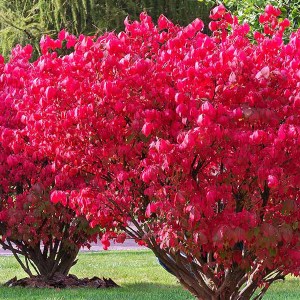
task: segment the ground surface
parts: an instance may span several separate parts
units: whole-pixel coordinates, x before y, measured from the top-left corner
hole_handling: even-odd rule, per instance
[[[158,264],[157,260],[151,252],[147,250],[131,251],[107,251],[80,253],[78,262],[70,272],[81,278],[97,276],[100,277],[111,278],[122,288],[102,289],[97,289],[93,288],[85,289],[46,289],[16,288],[0,287],[0,300],[14,300],[18,299],[25,300],[118,300],[193,300],[194,298],[187,292],[182,289],[175,278],[169,274]],[[299,279],[289,278],[285,282],[275,284],[266,295],[265,300],[300,300],[300,288]],[[25,275],[20,268],[12,256],[2,256],[0,259],[0,284],[15,276],[21,278]]]

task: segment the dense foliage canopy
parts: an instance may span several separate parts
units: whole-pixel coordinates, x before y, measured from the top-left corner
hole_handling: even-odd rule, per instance
[[[89,227],[86,219],[82,216],[75,216],[75,212],[59,204],[53,204],[50,200],[50,193],[54,190],[62,187],[55,184],[55,174],[52,170],[52,162],[38,149],[32,147],[24,128],[22,117],[14,107],[14,101],[23,97],[30,68],[28,61],[31,55],[32,47],[28,45],[23,49],[17,47],[12,53],[10,62],[4,65],[1,60],[0,99],[0,238],[0,245],[5,249],[11,250],[25,271],[31,276],[36,272],[50,277],[56,272],[66,274],[74,263],[80,246],[88,246],[88,242],[96,238],[96,232]],[[75,178],[70,179],[65,187],[73,188],[79,185]],[[19,255],[25,256],[25,262],[19,259]]]
[[[32,63],[28,62],[27,48],[15,48],[15,55],[23,58],[15,65],[11,62],[10,74],[14,79],[26,70],[23,86],[17,97],[13,97],[13,104],[21,118],[30,147],[37,149],[52,163],[57,189],[51,193],[51,200],[72,209],[79,215],[84,214],[92,227],[99,226],[107,229],[101,240],[106,248],[111,237],[123,241],[125,232],[148,246],[175,275],[183,285],[200,299],[250,299],[257,287],[261,287],[260,297],[265,293],[271,283],[289,274],[299,275],[300,259],[299,200],[300,170],[299,158],[300,60],[300,31],[294,32],[285,45],[282,37],[289,24],[288,20],[278,20],[281,11],[269,4],[259,20],[263,27],[263,32],[253,32],[255,43],[248,38],[249,24],[241,24],[221,5],[212,10],[210,28],[213,33],[210,37],[203,33],[203,22],[197,19],[185,27],[176,26],[164,16],[160,16],[156,27],[147,14],[141,13],[140,22],[125,20],[126,30],[120,33],[108,32],[96,38],[82,35],[77,38],[63,30],[56,40],[46,36],[41,40],[42,55]],[[69,54],[59,56],[62,47],[67,47]],[[70,178],[78,180],[77,186],[68,185]]]

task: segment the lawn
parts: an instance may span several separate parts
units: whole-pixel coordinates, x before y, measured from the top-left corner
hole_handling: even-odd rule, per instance
[[[37,299],[62,300],[80,300],[84,299],[89,300],[97,299],[104,300],[175,300],[194,299],[190,294],[181,288],[176,279],[159,266],[156,259],[151,252],[144,250],[138,251],[114,251],[94,253],[88,253],[80,254],[78,264],[73,268],[71,273],[75,274],[80,277],[90,277],[94,276],[105,277],[110,277],[122,288],[108,289],[104,290],[98,289],[49,290],[41,289],[17,288],[0,288],[0,299],[27,299],[33,300]],[[270,290],[264,299],[280,300],[300,300],[300,285],[298,279],[290,278],[284,282],[275,284]],[[0,284],[17,275],[19,279],[25,275],[16,263],[13,257],[2,256],[0,259]]]

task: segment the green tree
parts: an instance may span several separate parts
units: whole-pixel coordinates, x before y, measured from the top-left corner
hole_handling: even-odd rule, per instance
[[[239,20],[244,21],[250,24],[252,28],[256,30],[260,30],[260,25],[258,21],[258,15],[263,13],[264,9],[266,5],[270,4],[279,8],[282,12],[281,17],[282,19],[287,18],[291,21],[291,25],[287,33],[289,33],[299,28],[300,26],[300,0],[225,0],[221,1],[215,0],[199,0],[199,2],[212,6],[223,3],[229,11],[230,10],[234,15],[238,16]]]
[[[0,52],[7,56],[14,45],[32,43],[38,53],[40,37],[44,34],[48,34],[54,36],[63,28],[76,35],[83,33],[88,35],[111,30],[121,31],[124,27],[124,19],[129,15],[132,20],[137,19],[139,15],[142,11],[146,11],[156,20],[160,14],[164,14],[174,22],[183,25],[187,24],[195,18],[200,17],[207,23],[210,9],[210,3],[201,3],[196,0],[112,0],[74,0],[70,1],[60,0],[0,0],[0,40],[1,38]]]
[[[0,1],[0,37],[1,41],[0,48],[0,52],[6,56],[10,52],[12,47],[17,44],[23,44],[29,43],[33,44],[37,48],[39,43],[35,37],[40,35],[44,30],[43,26],[39,23],[35,9],[35,3],[29,0],[24,1],[14,0],[9,1]]]

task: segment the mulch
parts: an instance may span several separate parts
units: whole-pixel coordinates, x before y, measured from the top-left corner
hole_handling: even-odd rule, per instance
[[[119,287],[110,277],[109,279],[96,277],[79,279],[77,276],[71,274],[67,275],[59,274],[61,273],[56,273],[53,277],[49,278],[46,276],[41,275],[19,279],[19,280],[15,277],[5,283],[4,286],[11,287],[22,286],[20,287],[43,288],[56,288],[60,289],[67,288],[80,288],[84,287],[93,288],[106,288]]]

